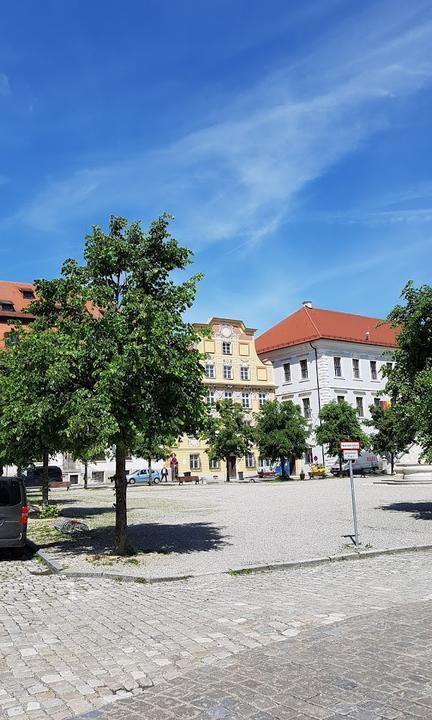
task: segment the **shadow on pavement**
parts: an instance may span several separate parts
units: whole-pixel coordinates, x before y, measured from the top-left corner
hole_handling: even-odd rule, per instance
[[[399,502],[381,506],[380,509],[389,511],[410,513],[415,519],[426,520],[432,520],[432,502]]]
[[[200,522],[195,523],[173,524],[146,523],[130,525],[128,529],[129,543],[140,553],[153,553],[167,554],[174,553],[183,554],[221,549],[225,545],[229,544],[222,534],[221,529],[211,524]],[[113,548],[114,532],[114,527],[92,529],[89,533],[50,542],[38,547],[56,549],[63,555],[95,554],[108,552]]]

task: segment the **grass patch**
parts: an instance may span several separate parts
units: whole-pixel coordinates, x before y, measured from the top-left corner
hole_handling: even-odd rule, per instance
[[[232,576],[235,576],[250,575],[257,571],[251,568],[243,568],[236,570],[232,569],[228,570],[228,574]]]

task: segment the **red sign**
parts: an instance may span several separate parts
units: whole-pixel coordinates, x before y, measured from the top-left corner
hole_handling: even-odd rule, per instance
[[[358,441],[340,441],[340,449],[343,450],[359,450],[360,448],[360,442]]]

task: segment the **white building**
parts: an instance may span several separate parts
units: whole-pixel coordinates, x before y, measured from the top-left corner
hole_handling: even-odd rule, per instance
[[[370,419],[369,406],[385,400],[385,380],[382,374],[383,367],[392,362],[392,352],[397,346],[395,329],[378,319],[314,308],[307,300],[300,309],[258,337],[256,341],[257,351],[262,360],[269,360],[273,363],[277,398],[282,401],[291,400],[300,407],[314,429],[317,425],[319,411],[327,402],[346,400],[357,410],[361,420]],[[307,471],[309,464],[316,460],[330,466],[334,458],[326,456],[324,448],[315,446],[312,433],[310,450],[298,465]],[[364,426],[365,432],[371,432],[370,428]]]

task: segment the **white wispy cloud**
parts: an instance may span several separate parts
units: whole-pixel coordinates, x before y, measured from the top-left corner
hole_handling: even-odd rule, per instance
[[[8,76],[4,73],[0,71],[0,96],[4,96],[10,94],[11,91],[10,84]]]
[[[290,214],[297,196],[307,184],[323,175],[336,163],[367,141],[370,136],[390,123],[395,100],[419,91],[432,80],[432,12],[429,3],[410,3],[380,2],[335,26],[330,35],[319,38],[313,52],[266,77],[239,98],[227,97],[226,105],[212,124],[190,134],[165,147],[97,168],[84,168],[65,178],[53,181],[18,212],[18,220],[40,230],[54,230],[70,218],[93,216],[109,210],[127,211],[141,218],[165,210],[179,214],[180,230],[198,247],[226,240],[254,244],[275,231]]]

